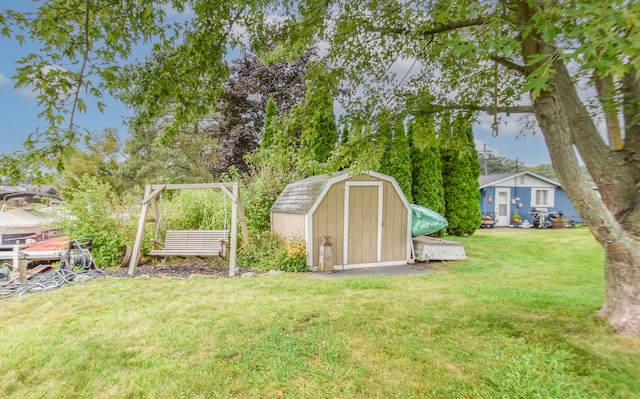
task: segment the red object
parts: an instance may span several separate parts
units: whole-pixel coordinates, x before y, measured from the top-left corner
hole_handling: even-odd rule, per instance
[[[21,251],[42,251],[61,250],[65,250],[68,248],[69,238],[65,236],[60,236],[62,237],[57,237],[49,240],[38,242],[36,244],[24,247]]]

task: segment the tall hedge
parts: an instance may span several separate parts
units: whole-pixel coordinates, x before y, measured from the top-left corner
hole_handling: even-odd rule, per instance
[[[480,174],[480,166],[474,143],[471,122],[463,116],[459,116],[452,122],[446,119],[440,124],[440,137],[452,136],[466,139],[465,143],[457,148],[448,148],[442,152],[443,176],[443,182],[445,197],[445,216],[449,223],[447,230],[448,234],[460,236],[472,235],[481,223],[480,200],[480,195],[478,179]]]
[[[378,169],[379,172],[384,174],[391,175],[392,171],[392,165],[394,161],[393,136],[393,128],[388,114],[384,114],[379,117],[379,119],[375,136],[375,145],[384,149],[380,161],[380,165]]]
[[[409,134],[411,150],[412,180],[412,192],[414,203],[426,207],[444,215],[445,211],[444,189],[443,185],[441,153],[439,148],[434,146],[425,146],[422,140],[429,136],[436,136],[433,118],[417,115],[413,121],[409,124]]]
[[[395,122],[393,130],[393,135],[391,147],[393,154],[393,162],[390,167],[389,175],[394,177],[410,203],[413,203],[412,190],[412,179],[411,158],[408,135],[405,131],[404,124],[402,120]]]
[[[326,82],[320,80],[308,82],[307,91],[304,107],[308,120],[304,122],[299,153],[302,168],[314,164],[320,167],[328,161],[337,144],[338,138],[338,131],[335,119],[334,108],[333,88]],[[307,174],[313,174],[313,167],[306,171]]]

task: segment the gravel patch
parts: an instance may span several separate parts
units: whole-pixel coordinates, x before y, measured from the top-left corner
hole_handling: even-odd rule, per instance
[[[163,263],[146,263],[137,266],[133,276],[128,276],[128,267],[107,270],[107,278],[176,278],[185,279],[197,277],[210,277],[225,278],[229,277],[229,265],[222,262],[219,262],[202,259],[188,259],[179,262]],[[239,276],[252,271],[250,268],[236,267],[235,276]]]

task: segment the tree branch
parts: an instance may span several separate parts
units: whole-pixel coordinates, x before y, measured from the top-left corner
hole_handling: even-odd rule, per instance
[[[608,75],[601,77],[594,73],[593,78],[597,93],[598,98],[601,104],[605,117],[610,148],[616,150],[621,150],[623,147],[620,124],[618,118],[619,111],[614,98],[613,88],[614,84],[612,75]]]
[[[517,114],[522,113],[533,113],[534,111],[533,107],[529,105],[517,106],[504,106],[482,105],[461,104],[461,105],[444,105],[429,104],[418,111],[417,114],[422,114],[426,115],[448,110],[456,110],[479,111],[487,112],[489,115],[493,115],[497,113]]]
[[[533,113],[534,111],[533,107],[529,105],[523,106],[500,106],[496,107],[491,105],[489,106],[477,106],[475,110],[487,112],[490,116],[497,113],[505,113],[509,114],[514,113],[514,114],[527,113]]]
[[[91,44],[89,36],[90,14],[90,0],[86,0],[85,7],[84,35],[84,44],[83,61],[81,69],[79,75],[77,87],[75,94],[70,116],[69,131],[73,131],[73,127],[75,112],[78,108],[79,98],[83,83],[85,70],[88,60]]]
[[[407,35],[411,34],[414,35],[431,36],[442,33],[467,27],[483,25],[486,21],[484,18],[474,18],[476,19],[465,20],[437,26],[433,27],[423,27],[413,30],[407,29],[403,27],[381,27],[373,25],[369,25],[369,29],[379,33],[392,33],[400,35]]]
[[[491,56],[490,59],[508,68],[509,69],[513,70],[524,76],[526,76],[526,74],[525,67],[505,58],[497,56]]]
[[[478,18],[467,20],[455,22],[448,24],[437,26],[430,29],[426,29],[424,30],[420,29],[416,30],[416,33],[427,36],[430,36],[442,33],[467,27],[483,25],[487,21],[483,18],[478,17]]]
[[[640,70],[633,69],[625,74],[622,81],[623,114],[625,126],[625,131],[624,148],[628,149],[635,153],[640,155]]]

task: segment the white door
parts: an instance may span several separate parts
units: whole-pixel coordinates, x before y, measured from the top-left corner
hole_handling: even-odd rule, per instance
[[[498,218],[496,226],[500,226],[504,227],[509,226],[510,222],[510,189],[496,189],[496,200],[495,211]]]

